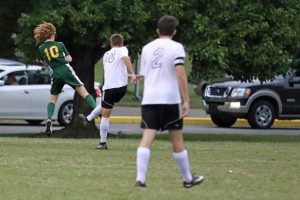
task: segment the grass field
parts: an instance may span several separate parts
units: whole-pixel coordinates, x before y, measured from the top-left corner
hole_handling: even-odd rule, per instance
[[[186,146],[189,152],[192,171],[207,177],[204,183],[191,189],[184,189],[181,184],[181,179],[171,154],[170,145],[164,136],[158,137],[152,149],[147,180],[148,188],[144,189],[134,187],[135,179],[135,161],[136,149],[140,136],[136,136],[120,138],[109,138],[109,151],[98,151],[94,149],[98,139],[75,139],[0,137],[0,199],[27,199],[44,199],[66,200],[83,199],[87,200],[102,199],[154,200],[152,199],[171,200],[194,199],[217,200],[249,199],[294,200],[300,199],[300,192],[299,188],[300,182],[300,137],[266,136],[231,136],[187,135]]]

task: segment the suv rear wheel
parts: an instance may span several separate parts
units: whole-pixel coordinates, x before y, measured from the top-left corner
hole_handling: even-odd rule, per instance
[[[260,100],[254,104],[255,105],[251,106],[248,118],[248,122],[252,128],[262,129],[266,129],[271,127],[274,122],[276,113],[275,110],[274,105],[273,105],[268,101],[264,100]]]
[[[227,116],[223,116],[212,114],[211,117],[211,121],[212,119],[213,123],[219,127],[230,127],[236,122],[237,118],[235,117]]]

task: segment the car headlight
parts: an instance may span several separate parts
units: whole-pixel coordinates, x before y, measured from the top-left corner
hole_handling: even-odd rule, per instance
[[[250,95],[251,94],[251,90],[248,88],[234,88],[231,93],[231,97],[246,97]]]

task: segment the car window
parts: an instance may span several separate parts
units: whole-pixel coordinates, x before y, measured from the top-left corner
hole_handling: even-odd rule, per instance
[[[298,71],[295,71],[294,76],[296,77],[300,77],[300,70],[296,70]]]
[[[15,71],[17,72],[12,72],[3,77],[4,83],[4,85],[27,85],[28,81],[28,77],[26,72],[24,71]]]
[[[39,85],[50,84],[51,82],[51,78],[49,73],[47,72],[30,71],[29,74],[29,85]]]

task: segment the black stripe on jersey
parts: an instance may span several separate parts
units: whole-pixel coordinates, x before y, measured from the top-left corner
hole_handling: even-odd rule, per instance
[[[179,63],[175,64],[175,67],[179,65],[184,65],[184,63]]]
[[[174,64],[175,66],[182,65],[184,65],[184,57],[177,57],[176,59],[175,57]]]

